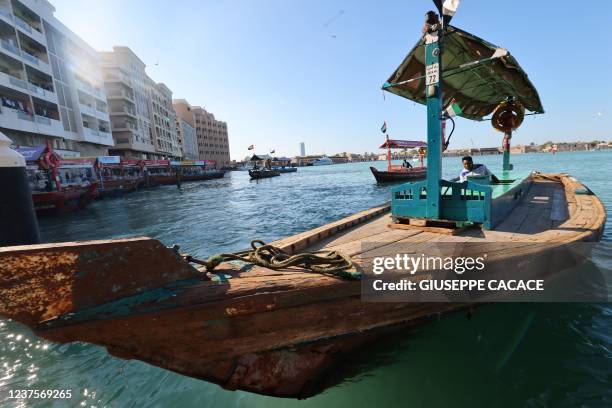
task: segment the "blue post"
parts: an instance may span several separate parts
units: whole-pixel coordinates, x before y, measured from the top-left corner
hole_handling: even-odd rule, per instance
[[[441,76],[442,69],[441,62],[442,50],[440,46],[440,41],[442,34],[442,30],[439,30],[437,36],[435,32],[426,36],[425,54],[426,76],[426,84],[425,89],[427,100],[427,127],[428,137],[427,160],[427,200],[426,217],[429,219],[440,219],[441,212],[440,203],[440,195],[441,163],[442,159],[441,142],[442,131],[441,126],[442,95]]]
[[[512,170],[512,166],[510,163],[510,143],[512,135],[512,131],[505,133],[504,139],[503,142],[503,171],[506,172]]]

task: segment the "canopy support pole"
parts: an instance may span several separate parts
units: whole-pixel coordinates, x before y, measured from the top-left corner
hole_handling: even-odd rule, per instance
[[[387,153],[388,171],[391,171],[392,161],[391,156],[391,152],[389,144],[389,138],[387,133],[386,135]]]
[[[506,132],[503,141],[503,170],[504,172],[512,170],[512,166],[510,162],[510,143],[512,135],[512,131],[508,131],[510,132]]]
[[[441,72],[442,50],[441,43],[443,30],[438,30],[438,33],[426,34],[425,57],[426,79],[426,84],[425,89],[427,101],[427,127],[428,137],[427,160],[427,179],[426,183],[427,197],[427,205],[425,213],[428,219],[440,219],[441,214],[440,201],[440,181],[442,174],[441,160],[442,158],[442,145],[441,138],[442,134],[441,117],[443,95],[442,90]]]

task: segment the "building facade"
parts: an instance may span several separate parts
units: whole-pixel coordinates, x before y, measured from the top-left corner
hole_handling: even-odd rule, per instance
[[[156,83],[150,81],[149,86],[151,109],[151,122],[154,132],[156,154],[157,158],[181,159],[183,155],[176,126],[176,117],[172,102],[172,93],[168,87],[162,83]]]
[[[199,160],[198,149],[197,145],[196,132],[194,127],[188,121],[184,120],[177,115],[176,118],[176,127],[180,145],[184,160]]]
[[[113,145],[107,101],[98,53],[54,17],[55,8],[47,0],[0,0],[0,130],[10,138],[16,146],[42,146],[48,141],[55,150],[65,157],[105,155]]]
[[[146,66],[129,47],[115,46],[111,52],[99,52],[101,58],[103,75],[108,95],[112,132],[115,144],[109,153],[132,159],[177,159],[182,156],[175,124],[175,115],[172,105],[172,93],[164,84],[156,83],[147,75],[145,70]]]
[[[227,123],[222,121],[216,120],[213,114],[208,112],[203,108],[199,106],[191,106],[185,99],[178,99],[173,102],[177,116],[188,122],[193,123],[196,131],[196,139],[198,151],[198,158],[201,160],[211,160],[216,162],[217,168],[224,168],[230,166],[230,156]]]

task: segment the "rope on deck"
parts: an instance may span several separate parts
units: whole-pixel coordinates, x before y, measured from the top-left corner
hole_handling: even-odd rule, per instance
[[[209,257],[206,261],[200,260],[187,255],[186,260],[189,262],[199,264],[205,266],[207,272],[213,273],[214,269],[223,262],[234,260],[238,260],[274,270],[283,269],[291,267],[297,267],[321,274],[335,276],[350,279],[360,279],[362,275],[358,272],[348,272],[354,265],[349,257],[337,251],[323,251],[307,252],[291,255],[280,248],[266,243],[260,240],[253,240],[251,243],[251,249],[232,253],[225,253]]]

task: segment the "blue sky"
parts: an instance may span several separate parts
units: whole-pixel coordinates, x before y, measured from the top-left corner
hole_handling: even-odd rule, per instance
[[[203,106],[228,124],[231,158],[244,158],[248,144],[255,144],[257,152],[264,153],[272,147],[278,154],[297,155],[299,142],[305,142],[307,154],[376,151],[382,140],[380,126],[386,119],[391,137],[426,140],[425,107],[390,94],[383,100],[380,87],[399,64],[418,39],[426,11],[433,8],[432,0],[377,1],[261,0],[167,1],[147,0],[52,0],[58,18],[97,50],[110,50],[113,45],[128,45],[147,65],[147,72],[155,80],[169,86],[176,98],[185,98],[193,104]],[[588,0],[580,2],[524,1],[502,2],[463,0],[452,24],[509,50],[517,59],[539,91],[546,114],[528,117],[513,138],[513,143],[604,139],[612,141],[612,58],[609,51],[612,35],[607,20],[612,13],[612,1]],[[502,136],[487,123],[475,123],[459,118],[450,148],[498,146]]]

